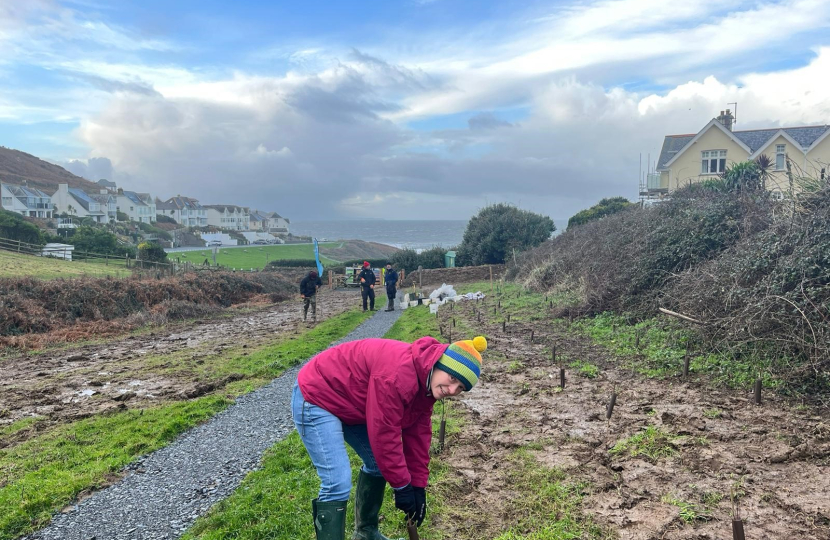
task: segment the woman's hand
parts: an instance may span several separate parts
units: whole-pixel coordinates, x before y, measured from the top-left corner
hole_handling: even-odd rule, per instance
[[[395,503],[396,508],[404,512],[408,519],[412,520],[418,527],[422,524],[426,514],[426,509],[425,488],[421,487],[414,487],[410,484],[402,488],[394,491]]]

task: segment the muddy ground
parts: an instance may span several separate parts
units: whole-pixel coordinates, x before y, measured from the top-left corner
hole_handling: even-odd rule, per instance
[[[275,304],[245,305],[222,311],[223,317],[169,325],[128,336],[106,339],[104,343],[69,346],[50,350],[8,354],[0,359],[0,428],[25,418],[36,417],[41,420],[31,429],[18,432],[13,440],[0,438],[0,448],[19,441],[49,426],[117,409],[142,408],[168,401],[195,397],[214,390],[220,382],[199,380],[198,373],[200,359],[210,355],[217,355],[230,348],[256,348],[264,345],[278,335],[295,334],[310,324],[302,321],[301,302],[297,300]],[[354,290],[322,291],[318,295],[318,322],[339,314],[358,304],[360,295]],[[158,362],[156,370],[146,368],[148,360],[169,355],[171,359]],[[171,370],[164,362],[179,362],[191,365]]]
[[[479,325],[472,302],[457,305],[451,314],[487,336],[490,346],[485,354],[483,384],[462,398],[468,412],[464,429],[444,456],[466,479],[456,495],[460,506],[470,508],[462,524],[448,519],[440,527],[455,538],[492,538],[517,519],[509,501],[513,498],[507,456],[521,446],[532,444],[538,461],[566,472],[570,482],[589,481],[583,510],[614,539],[732,539],[732,492],[737,493],[748,539],[829,539],[830,535],[830,422],[827,411],[808,410],[766,394],[762,405],[756,406],[748,393],[712,388],[702,381],[648,380],[616,367],[620,363],[608,351],[567,330],[566,325],[512,323],[503,334],[501,324],[488,324],[493,307],[481,309],[483,317]],[[670,434],[669,457],[652,458],[610,453],[616,443],[642,431],[648,425]],[[565,390],[559,389],[559,366],[552,363],[550,345],[556,342],[559,356],[587,361],[601,368],[596,378],[581,377],[568,367]],[[606,406],[615,387],[618,395],[611,419],[606,421]],[[447,326],[451,312],[443,311],[441,317]],[[534,344],[530,343],[530,329],[534,330]]]

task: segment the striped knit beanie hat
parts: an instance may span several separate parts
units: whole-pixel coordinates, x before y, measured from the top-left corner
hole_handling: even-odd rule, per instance
[[[479,380],[481,369],[481,353],[487,349],[487,342],[484,337],[478,336],[471,340],[458,341],[449,345],[435,367],[453,376],[464,384],[465,390],[469,391]]]

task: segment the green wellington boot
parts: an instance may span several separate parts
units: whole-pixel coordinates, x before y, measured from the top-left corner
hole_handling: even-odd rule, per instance
[[[358,477],[355,498],[355,531],[351,540],[391,540],[379,532],[378,528],[379,522],[379,514],[383,501],[386,483],[385,478],[368,475],[361,470]]]
[[[346,514],[347,501],[341,501],[321,502],[316,499],[312,500],[312,509],[314,522],[314,526],[317,540],[345,540]]]

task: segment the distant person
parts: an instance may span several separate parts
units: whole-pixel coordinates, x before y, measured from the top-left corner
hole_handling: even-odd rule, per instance
[[[363,312],[367,311],[367,298],[369,301],[369,308],[371,311],[375,311],[374,305],[375,301],[374,286],[376,282],[376,277],[368,261],[363,261],[363,268],[358,275],[358,281],[360,285],[363,305]]]
[[[351,446],[363,462],[357,480],[355,495],[355,531],[351,538],[357,540],[390,540],[379,532],[379,517],[387,482],[393,488],[395,507],[417,526],[421,525],[427,513],[426,501],[432,432],[431,417],[435,401],[469,392],[481,378],[482,353],[487,349],[486,338],[479,336],[473,339],[444,344],[431,337],[423,337],[412,343],[376,338],[351,341],[328,349],[314,357],[299,371],[292,393],[292,417],[298,433],[321,480],[318,497],[312,501],[312,516],[317,540],[346,540],[346,510],[352,486],[352,471],[346,446]]]
[[[396,297],[396,286],[398,279],[398,274],[393,268],[391,262],[387,262],[386,267],[385,278],[386,290],[388,301],[387,307],[385,311],[394,311],[394,301]]]
[[[312,313],[312,321],[316,323],[316,296],[318,289],[322,286],[322,282],[316,271],[312,270],[300,281],[300,293],[304,303],[303,310],[303,320],[306,321],[309,307],[311,305]]]

